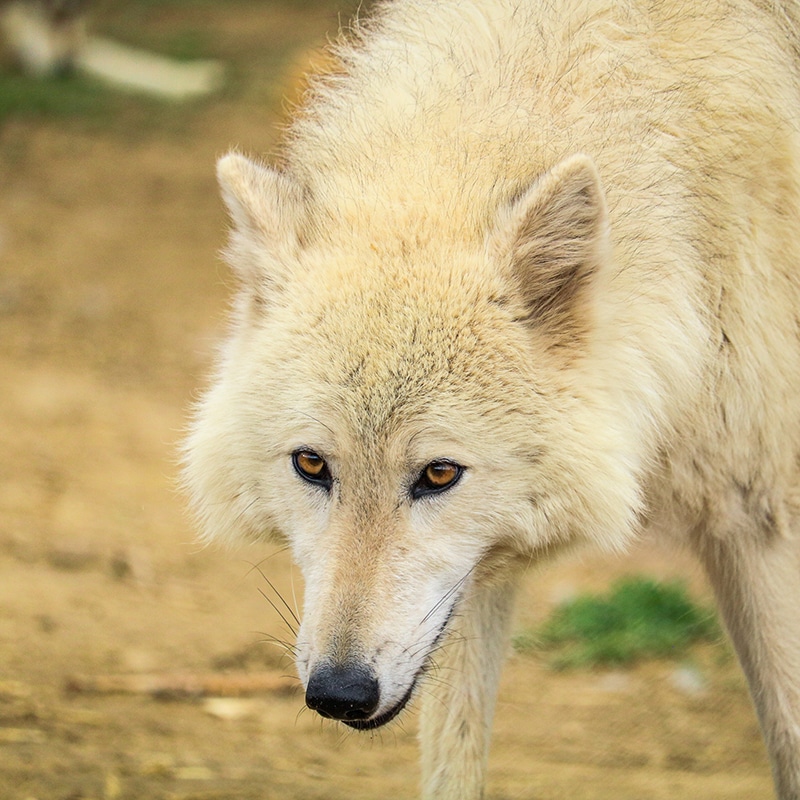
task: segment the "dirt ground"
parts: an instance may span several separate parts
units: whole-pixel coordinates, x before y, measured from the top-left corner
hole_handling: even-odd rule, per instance
[[[413,710],[392,728],[372,735],[347,733],[303,710],[302,694],[295,689],[220,700],[67,690],[74,676],[182,674],[292,674],[291,663],[263,641],[265,633],[288,638],[283,623],[261,594],[271,590],[251,564],[258,563],[285,598],[299,598],[303,587],[285,554],[272,547],[231,553],[198,549],[176,485],[176,451],[190,403],[203,382],[222,329],[231,280],[217,256],[226,223],[213,178],[214,159],[232,145],[267,157],[276,152],[283,94],[294,92],[299,68],[338,23],[332,3],[184,2],[101,4],[92,23],[110,36],[135,31],[134,42],[157,45],[190,32],[229,65],[229,88],[213,99],[178,109],[127,99],[109,117],[15,114],[0,120],[0,797],[10,800],[189,800],[414,798],[418,781]],[[623,672],[554,674],[534,656],[511,656],[502,686],[490,766],[489,797],[493,800],[616,800],[669,799],[764,800],[773,796],[765,754],[742,678],[727,648],[723,645],[696,650],[688,663],[651,663]],[[660,577],[687,573],[698,597],[708,598],[706,586],[688,561],[644,545],[625,559],[587,557],[531,578],[517,625],[529,625],[575,588],[604,588],[616,575],[638,571]]]

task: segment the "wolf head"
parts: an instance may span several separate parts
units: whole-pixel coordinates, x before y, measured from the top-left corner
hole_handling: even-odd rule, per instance
[[[240,281],[231,330],[213,385],[199,405],[187,448],[186,480],[206,538],[279,538],[288,542],[306,581],[304,617],[297,642],[298,668],[311,707],[360,729],[384,724],[404,706],[447,631],[447,625],[465,592],[517,563],[526,563],[585,540],[616,547],[632,526],[639,504],[635,447],[599,367],[604,340],[604,292],[611,261],[607,212],[598,176],[590,159],[579,155],[562,162],[497,208],[478,235],[459,242],[398,211],[396,230],[383,222],[365,236],[363,221],[334,220],[321,201],[285,175],[233,154],[221,159],[217,173],[234,223],[227,255]]]

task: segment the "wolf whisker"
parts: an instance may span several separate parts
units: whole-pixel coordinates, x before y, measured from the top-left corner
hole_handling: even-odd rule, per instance
[[[279,608],[260,587],[256,587],[258,591],[262,596],[271,606],[285,624],[290,633],[296,636],[297,632],[282,613]]]
[[[281,594],[263,571],[258,564],[251,564],[252,569],[257,571],[279,599],[294,621],[299,628],[300,621],[294,611],[289,605]],[[292,629],[295,634],[297,632],[293,629]]]
[[[285,655],[295,656],[297,651],[296,646],[271,634],[264,632],[260,632],[259,635],[263,637],[260,641],[267,644],[277,647],[283,650]]]

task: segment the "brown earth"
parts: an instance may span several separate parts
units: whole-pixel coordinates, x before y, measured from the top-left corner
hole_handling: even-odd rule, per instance
[[[0,797],[12,800],[144,800],[414,798],[418,780],[413,711],[390,730],[356,736],[305,712],[297,689],[219,701],[66,691],[70,676],[228,672],[292,674],[291,662],[264,642],[263,633],[292,638],[261,593],[271,590],[251,564],[258,563],[287,599],[301,592],[299,576],[276,548],[230,553],[198,549],[175,484],[176,449],[189,407],[223,327],[230,278],[216,257],[226,224],[213,179],[214,159],[231,146],[266,155],[275,152],[282,94],[293,92],[299,67],[338,24],[333,10],[311,3],[101,3],[95,29],[156,47],[190,30],[206,38],[209,53],[229,63],[230,88],[212,100],[174,109],[131,98],[113,106],[113,117],[11,115],[0,122],[0,760]],[[639,800],[643,798],[762,799],[773,797],[763,747],[741,676],[725,646],[696,650],[689,673],[673,663],[650,663],[625,672],[555,674],[533,656],[511,656],[503,681],[490,768],[489,796],[495,800]],[[615,575],[638,570],[661,577],[688,572],[696,594],[707,598],[706,585],[687,561],[645,546],[625,559],[585,558],[531,579],[518,625],[539,619],[556,599],[580,587],[603,588]]]

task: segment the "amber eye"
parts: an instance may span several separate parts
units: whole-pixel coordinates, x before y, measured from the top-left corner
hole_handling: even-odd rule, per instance
[[[440,493],[454,486],[463,474],[464,468],[454,462],[446,460],[438,460],[427,465],[412,488],[411,494],[414,499],[430,494]]]
[[[300,477],[307,481],[329,489],[332,483],[332,478],[326,461],[314,451],[305,449],[295,451],[292,455],[292,460],[294,468]]]

